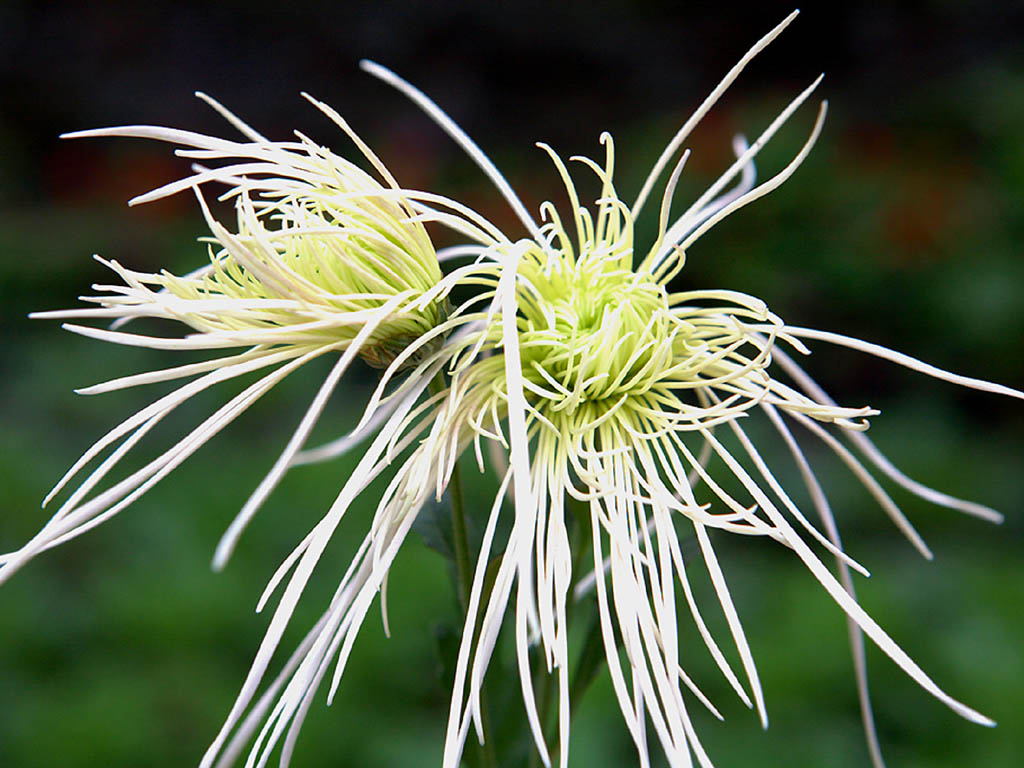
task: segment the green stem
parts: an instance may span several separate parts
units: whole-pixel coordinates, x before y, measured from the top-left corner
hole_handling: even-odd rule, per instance
[[[473,577],[463,492],[463,485],[458,460],[453,466],[448,489],[451,509],[456,578],[456,592],[465,627],[468,614],[469,600]],[[487,702],[486,689],[482,689],[480,696],[481,717],[483,729],[484,744],[478,745],[473,763],[484,768],[497,768],[497,760],[492,739],[488,735],[490,731],[489,710]],[[433,395],[444,391],[447,387],[443,373],[439,372],[429,386],[429,391]]]
[[[453,540],[455,561],[457,597],[464,619],[467,613],[472,580],[472,572],[470,560],[465,507],[463,497],[463,486],[458,460],[454,464],[449,482],[449,497],[452,515]],[[429,386],[429,393],[435,396],[447,388],[443,373],[439,372]]]
[[[463,485],[458,460],[454,464],[449,484],[449,496],[451,505],[453,534],[458,600],[464,616],[468,610],[472,579],[472,571],[470,559],[465,506],[463,496]]]

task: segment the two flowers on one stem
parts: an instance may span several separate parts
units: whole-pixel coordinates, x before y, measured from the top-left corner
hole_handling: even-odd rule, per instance
[[[1019,391],[949,373],[874,344],[786,324],[755,297],[728,290],[674,289],[689,247],[724,218],[782,184],[807,156],[823,125],[824,102],[805,145],[784,169],[758,185],[753,162],[763,146],[816,89],[820,76],[751,143],[735,140],[736,161],[681,214],[672,214],[674,192],[690,151],[679,153],[690,131],[753,57],[789,25],[794,13],[748,51],[668,144],[632,205],[615,189],[613,139],[603,134],[604,162],[573,157],[601,186],[592,207],[581,202],[569,166],[544,144],[569,198],[565,213],[545,202],[537,223],[481,150],[422,93],[376,64],[365,68],[409,95],[469,152],[511,205],[528,233],[515,241],[470,208],[435,193],[403,189],[338,113],[310,98],[354,142],[375,176],[297,133],[294,141],[273,142],[203,95],[244,137],[238,142],[149,125],[85,131],[73,136],[137,136],[171,142],[196,163],[193,175],[137,198],[136,203],[194,189],[210,228],[209,264],[185,276],[140,273],[106,261],[124,285],[98,286],[88,308],[39,314],[66,319],[114,319],[109,330],[69,323],[68,330],[101,340],[160,349],[225,350],[219,357],[110,381],[81,391],[95,393],[158,382],[186,381],[98,439],[47,497],[96,464],[33,540],[0,560],[0,582],[37,554],[85,532],[132,503],[290,373],[324,354],[337,359],[281,455],[225,533],[213,562],[221,568],[260,505],[293,465],[332,458],[360,446],[361,457],[330,508],[274,573],[257,607],[282,592],[249,674],[203,765],[228,765],[248,747],[251,761],[263,764],[279,744],[286,764],[313,696],[333,665],[329,700],[339,683],[356,635],[420,509],[445,492],[464,453],[495,469],[499,479],[475,564],[462,551],[459,571],[466,618],[456,662],[443,764],[457,766],[470,730],[485,735],[484,677],[503,626],[513,634],[525,713],[541,759],[568,760],[570,695],[569,620],[574,599],[594,599],[610,680],[642,764],[648,763],[647,728],[652,728],[671,765],[711,765],[688,714],[693,701],[721,715],[686,672],[679,641],[681,614],[688,614],[716,664],[739,698],[768,722],[756,665],[712,543],[713,530],[769,538],[792,551],[850,618],[855,657],[863,631],[922,687],[969,720],[991,722],[942,691],[856,602],[850,571],[867,572],[843,550],[827,499],[791,427],[796,425],[833,451],[924,555],[930,552],[871,471],[930,501],[997,521],[997,512],[919,485],[892,465],[864,434],[872,408],[840,406],[805,372],[792,353],[806,354],[805,340],[854,348],[963,386],[1024,398]],[[315,566],[345,513],[379,475],[388,477],[369,530],[324,612],[270,683],[263,684],[277,647]],[[138,441],[189,398],[226,380],[254,374],[259,377],[161,455],[116,483],[103,483]],[[306,442],[342,376],[358,357],[382,373],[354,431],[323,447],[306,449]],[[821,528],[800,509],[742,423],[758,413],[772,426],[798,469]],[[710,630],[693,591],[681,537],[694,537],[741,663],[737,672]],[[535,701],[530,649],[536,648],[554,682],[557,738],[548,744],[545,702]],[[225,185],[238,219],[230,229],[213,218],[202,193],[211,184]],[[661,181],[655,240],[641,249],[634,241],[634,225]],[[143,335],[121,327],[139,318],[173,319],[190,331],[178,338]],[[447,226],[471,244],[436,252],[426,225]],[[873,760],[879,765],[862,663],[857,677]],[[571,543],[573,506],[590,541]],[[580,572],[580,546],[593,552],[589,576]]]

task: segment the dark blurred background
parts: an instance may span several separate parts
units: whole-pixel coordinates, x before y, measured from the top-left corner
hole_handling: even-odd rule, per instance
[[[271,138],[287,138],[295,128],[351,157],[355,153],[335,128],[298,96],[305,89],[339,109],[408,187],[428,188],[467,202],[518,236],[519,226],[481,173],[412,104],[357,69],[359,58],[373,58],[416,82],[480,142],[533,210],[543,199],[563,200],[557,176],[533,142],[544,139],[563,154],[599,155],[602,129],[616,136],[619,190],[630,201],[665,142],[740,55],[792,9],[781,2],[686,4],[615,0],[582,3],[366,2],[7,2],[0,4],[0,449],[0,551],[18,547],[45,521],[38,500],[91,441],[156,395],[141,390],[80,399],[71,388],[169,363],[166,356],[72,337],[52,323],[25,319],[31,310],[70,307],[105,271],[88,257],[94,252],[139,269],[185,271],[202,263],[202,220],[188,195],[129,211],[126,199],[188,172],[167,146],[128,140],[58,141],[63,130],[146,122],[229,136],[233,131],[191,93],[206,90]],[[746,72],[694,135],[679,199],[691,200],[728,164],[733,133],[755,134],[821,70],[831,110],[821,142],[784,188],[730,219],[691,249],[681,285],[733,288],[759,295],[786,320],[877,341],[970,375],[1024,387],[1024,211],[1024,10],[1011,2],[805,3],[802,16]],[[286,383],[118,519],[33,563],[0,591],[0,766],[190,765],[196,762],[230,706],[266,623],[251,611],[266,579],[327,506],[352,462],[295,471],[268,503],[224,574],[207,568],[218,536],[279,452],[318,383],[318,369]],[[874,575],[860,586],[865,606],[943,687],[1001,723],[994,732],[963,722],[919,689],[874,648],[869,656],[881,737],[891,768],[1019,765],[1024,751],[1024,610],[1024,472],[1024,403],[957,389],[852,353],[817,348],[809,365],[844,403],[880,407],[872,435],[911,476],[1005,511],[1007,523],[993,527],[892,491],[937,553],[935,563],[922,561],[833,458],[815,450],[849,549]],[[698,729],[717,766],[866,766],[842,616],[793,556],[767,543],[719,539],[719,547],[762,674],[772,725],[766,734],[732,697],[693,636],[681,657],[728,718],[723,725],[697,712]],[[435,636],[454,613],[445,562],[413,536],[391,576],[391,640],[371,613],[333,708],[314,705],[293,763],[297,766],[419,766],[439,763],[448,695],[437,673]],[[573,730],[573,765],[630,765],[635,756],[606,680],[590,690]],[[364,531],[369,510],[355,510],[340,531],[296,627],[314,616]],[[808,105],[761,156],[763,176],[782,168],[806,137],[814,117]],[[356,414],[340,402],[327,416],[322,439],[350,424]],[[183,408],[181,429],[223,401],[222,392]],[[367,369],[351,380],[360,397],[374,377]]]

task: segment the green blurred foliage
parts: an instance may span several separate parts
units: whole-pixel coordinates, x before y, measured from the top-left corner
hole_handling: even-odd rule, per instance
[[[329,504],[355,460],[299,469],[287,478],[250,528],[226,571],[213,575],[208,566],[217,538],[274,460],[325,371],[314,366],[287,382],[116,520],[39,559],[0,590],[0,767],[194,764],[232,703],[268,619],[252,612],[266,579]],[[901,349],[945,367],[1020,387],[1024,382],[1024,262],[1019,255],[1024,229],[1024,68],[986,59],[976,67],[920,83],[898,103],[873,112],[838,88],[824,136],[805,166],[781,190],[729,220],[693,248],[681,284],[725,287],[757,294],[789,322],[839,331]],[[871,434],[912,477],[1006,511],[1007,523],[996,528],[893,492],[936,553],[935,563],[922,561],[832,456],[810,444],[851,554],[874,573],[857,584],[865,607],[941,685],[1001,723],[993,732],[961,721],[919,689],[876,649],[868,651],[874,702],[885,753],[892,768],[1019,765],[1024,746],[1020,689],[1024,681],[1024,571],[1020,564],[1024,534],[1024,410],[1020,403],[958,390],[850,353],[816,348],[810,367],[842,402],[880,406]],[[0,362],[0,488],[4,489],[0,550],[26,541],[46,519],[37,502],[91,440],[159,394],[148,390],[79,399],[71,388],[169,363],[161,353],[109,347],[23,318],[32,309],[68,306],[106,271],[84,256],[97,248],[142,268],[188,269],[200,261],[199,215],[179,203],[129,212],[112,203],[167,179],[162,146],[112,150],[119,181],[82,199],[31,199],[0,211],[0,301],[5,343]],[[727,718],[719,724],[693,704],[698,731],[717,766],[807,766],[843,768],[867,765],[841,612],[793,557],[773,544],[716,539],[758,663],[772,720],[768,732],[735,700],[691,627],[684,631],[682,657],[689,671]],[[437,646],[458,624],[446,561],[413,535],[389,579],[390,639],[371,612],[332,707],[313,706],[296,752],[296,766],[417,766],[439,764],[448,702]],[[679,199],[693,198],[729,160],[727,139],[735,129],[756,133],[790,96],[789,91],[740,88],[696,134]],[[635,755],[606,677],[599,675],[573,723],[572,765],[635,765]],[[625,120],[617,134],[623,190],[637,189],[649,163],[711,82],[667,97],[659,116]],[[324,606],[373,513],[370,502],[350,512],[325,557],[281,648],[287,649]],[[428,158],[424,180],[507,224],[500,199],[460,159]],[[557,179],[539,152],[497,139],[487,144],[531,205],[559,193]],[[318,437],[325,440],[352,424],[375,373],[365,369],[328,413]],[[765,176],[786,164],[812,119],[806,108],[761,157]],[[181,423],[158,436],[165,444],[216,406],[224,394],[213,393],[182,408]],[[493,483],[465,463],[468,499],[492,496]],[[14,188],[12,167],[27,162],[15,149],[5,153],[3,191]],[[558,117],[539,115],[535,131],[541,132]],[[512,696],[499,716],[519,716]],[[393,157],[401,143],[384,133]],[[721,617],[711,628],[727,636]]]

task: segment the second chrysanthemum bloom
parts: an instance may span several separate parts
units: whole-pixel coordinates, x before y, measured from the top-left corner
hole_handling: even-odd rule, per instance
[[[187,382],[122,422],[97,441],[51,490],[47,503],[104,452],[110,454],[80,483],[36,537],[19,550],[0,557],[0,583],[35,554],[85,532],[129,505],[292,372],[323,355],[335,357],[334,365],[286,449],[232,525],[217,551],[215,566],[222,566],[251,516],[296,457],[340,378],[358,356],[389,377],[443,355],[450,283],[445,281],[423,222],[431,217],[414,207],[413,194],[401,188],[377,157],[330,107],[309,99],[348,134],[378,177],[299,134],[293,142],[269,141],[208,97],[201,95],[245,136],[240,142],[169,128],[138,126],[81,131],[67,138],[111,136],[157,139],[183,147],[177,154],[198,160],[194,174],[134,199],[141,202],[194,190],[209,227],[208,263],[188,274],[143,273],[100,258],[124,283],[94,286],[99,294],[82,298],[92,307],[36,313],[36,317],[75,320],[114,320],[110,329],[67,323],[68,330],[104,341],[159,350],[216,351],[211,359],[116,379],[78,391],[89,395],[168,381]],[[96,491],[138,442],[180,405],[208,388],[255,373],[263,374],[164,453],[105,489]],[[236,222],[229,228],[213,217],[201,190],[218,185],[221,198],[234,204]],[[144,319],[171,320],[180,335],[155,336],[135,322]]]

